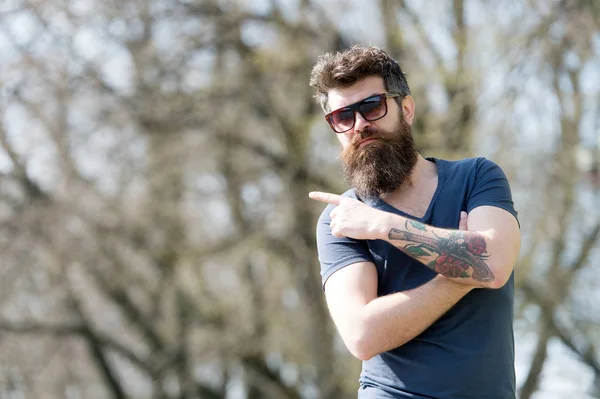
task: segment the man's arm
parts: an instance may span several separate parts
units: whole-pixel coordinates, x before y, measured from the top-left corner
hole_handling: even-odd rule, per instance
[[[491,206],[480,206],[469,213],[469,231],[465,231],[437,228],[399,216],[398,218],[385,216],[386,222],[382,222],[382,234],[387,230],[387,237],[382,237],[406,253],[438,273],[459,282],[489,288],[501,288],[510,277],[519,253],[520,243],[520,235],[517,221],[513,215],[503,209]]]
[[[377,274],[375,266],[370,262],[359,262],[343,268],[332,274],[325,283],[325,292],[328,306],[333,320],[345,344],[352,354],[362,360],[367,360],[379,353],[398,347],[411,340],[425,330],[454,305],[474,287],[453,282],[446,278],[438,276],[422,286],[403,292],[377,297]],[[466,213],[462,213],[459,229],[466,230],[467,222]]]
[[[426,329],[453,306],[475,286],[459,284],[441,276],[437,276],[426,284],[408,291],[377,297],[377,274],[375,266],[369,262],[361,262],[344,267],[331,275],[324,286],[328,306],[333,320],[346,346],[353,355],[362,360],[367,360],[378,354],[400,346],[414,338]]]
[[[520,234],[517,222],[513,215],[503,209],[491,206],[476,207],[468,216],[468,231],[436,228],[394,214],[376,210],[355,199],[342,197],[334,194],[311,192],[311,198],[337,205],[331,213],[331,227],[333,236],[343,236],[359,239],[381,239],[389,242],[436,272],[456,282],[487,288],[501,288],[510,277],[519,252],[520,244]]]

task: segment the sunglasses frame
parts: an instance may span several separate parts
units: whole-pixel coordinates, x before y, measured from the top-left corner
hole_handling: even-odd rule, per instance
[[[397,93],[382,93],[378,94],[375,94],[352,104],[336,109],[325,115],[325,118],[328,123],[333,131],[337,134],[343,133],[348,131],[354,128],[356,121],[356,111],[362,116],[362,118],[370,122],[378,120],[386,116],[388,111],[387,101],[384,101],[385,108],[385,112],[381,116],[374,119],[368,119],[363,113],[360,107],[365,101],[371,99],[375,97],[385,97],[385,100],[391,98],[402,97],[402,95]],[[348,109],[352,112],[353,118],[353,122],[351,127],[345,130],[339,131],[335,129],[332,116],[336,112],[343,109]]]

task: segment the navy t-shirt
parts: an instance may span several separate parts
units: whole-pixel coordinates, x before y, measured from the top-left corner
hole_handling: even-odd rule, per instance
[[[476,289],[471,291],[444,315],[421,334],[398,348],[382,353],[363,363],[360,379],[359,398],[437,398],[441,399],[464,398],[515,398],[513,316],[514,272],[506,285],[499,289]],[[469,212],[478,206],[489,205],[504,209],[517,217],[506,176],[498,165],[485,158],[473,158],[456,161],[427,158],[436,163],[438,171],[438,186],[424,217],[417,218],[402,212],[379,199],[364,202],[377,209],[402,215],[435,227],[458,229],[461,211]],[[322,213],[317,226],[317,240],[323,285],[335,271],[357,262],[373,262],[377,268],[379,296],[415,288],[431,280],[437,274],[384,240],[357,240],[344,237],[338,238],[331,235],[329,214],[334,207],[330,204]],[[352,189],[342,195],[357,198]]]

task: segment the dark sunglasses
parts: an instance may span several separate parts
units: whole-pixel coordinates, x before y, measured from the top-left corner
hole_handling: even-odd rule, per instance
[[[335,133],[342,133],[354,128],[356,117],[356,112],[359,112],[363,119],[367,121],[374,121],[383,118],[387,113],[387,98],[399,97],[402,95],[395,93],[382,93],[367,98],[355,103],[335,110],[324,116]]]

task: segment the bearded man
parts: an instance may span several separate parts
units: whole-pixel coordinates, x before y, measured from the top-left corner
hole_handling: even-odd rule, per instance
[[[323,287],[332,318],[348,350],[363,362],[358,391],[358,398],[458,398],[515,398],[513,317],[514,267],[520,248],[519,226],[507,178],[498,165],[483,157],[450,161],[431,157],[425,158],[415,150],[411,129],[415,114],[415,104],[400,64],[378,47],[355,46],[345,51],[321,56],[313,68],[310,83],[316,90],[316,98],[326,114],[325,118],[341,143],[343,169],[351,189],[342,195],[318,192],[309,193],[310,198],[328,203],[318,222],[317,239]]]

